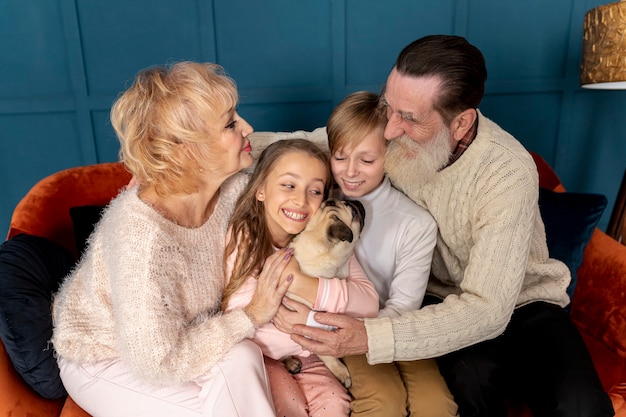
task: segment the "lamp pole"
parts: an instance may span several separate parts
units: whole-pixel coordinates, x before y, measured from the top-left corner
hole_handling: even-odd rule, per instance
[[[626,221],[626,169],[624,174],[614,207],[612,211],[607,230],[607,234],[618,241],[626,244]]]

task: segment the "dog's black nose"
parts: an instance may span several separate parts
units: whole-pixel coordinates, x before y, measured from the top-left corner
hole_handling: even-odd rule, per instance
[[[336,202],[337,204],[336,200],[332,199],[329,199],[325,201],[325,205],[327,206],[331,206],[335,207],[337,206]]]

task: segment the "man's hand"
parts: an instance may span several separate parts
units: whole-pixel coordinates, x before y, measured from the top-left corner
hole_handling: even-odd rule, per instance
[[[293,326],[293,332],[290,337],[305,349],[316,354],[330,356],[338,358],[366,353],[368,350],[367,335],[363,321],[351,317],[346,315],[338,314],[317,312],[314,317],[316,321],[320,323],[333,326],[338,329],[329,331],[298,324]]]

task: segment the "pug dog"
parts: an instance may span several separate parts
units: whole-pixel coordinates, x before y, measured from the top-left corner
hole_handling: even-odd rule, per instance
[[[348,278],[349,260],[364,225],[365,217],[365,209],[359,201],[353,200],[345,200],[329,199],[323,203],[302,232],[293,239],[289,246],[294,249],[294,256],[298,263],[302,272],[308,275],[321,278]],[[351,379],[348,369],[339,359],[326,356],[319,356],[322,361],[346,388],[351,388]],[[295,374],[301,370],[301,360],[295,356],[289,356],[282,359],[288,371]],[[310,303],[304,299],[288,292],[287,296],[295,300],[312,307]]]

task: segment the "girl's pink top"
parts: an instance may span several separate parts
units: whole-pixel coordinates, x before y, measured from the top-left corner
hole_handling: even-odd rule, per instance
[[[341,279],[337,278],[327,279],[320,278],[317,296],[313,310],[347,314],[358,318],[369,317],[377,317],[379,308],[378,295],[373,285],[369,280],[353,254],[349,262],[349,275],[347,279]],[[259,345],[266,356],[278,360],[290,355],[309,356],[310,352],[304,349],[298,344],[291,340],[290,335],[279,330],[271,322],[257,329],[253,340]],[[257,282],[256,278],[252,276],[247,278],[243,285],[232,295],[228,303],[227,310],[239,309],[245,307],[250,301],[256,288]],[[226,277],[230,276],[233,261],[235,254],[229,259]]]

